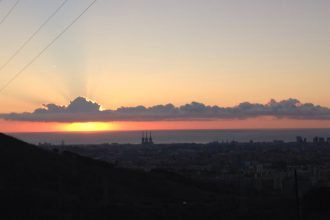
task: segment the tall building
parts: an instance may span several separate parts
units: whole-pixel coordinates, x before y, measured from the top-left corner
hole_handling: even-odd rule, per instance
[[[325,141],[326,141],[324,137],[314,137],[313,139],[313,143],[325,143]]]
[[[141,143],[143,146],[146,142],[146,138],[147,139],[144,134],[144,130],[142,133]]]
[[[148,132],[146,131],[147,132],[142,132],[141,144],[144,145],[151,145],[153,144],[153,140],[152,137],[151,132],[149,132],[149,138],[148,136]]]
[[[296,138],[296,142],[299,143],[307,143],[307,138],[304,138],[300,136],[297,136]]]
[[[151,134],[151,132],[149,132],[149,135],[148,144],[153,144],[153,140]]]

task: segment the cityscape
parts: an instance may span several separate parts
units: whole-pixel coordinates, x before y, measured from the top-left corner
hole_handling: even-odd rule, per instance
[[[68,151],[99,160],[106,161],[111,163],[119,167],[149,171],[155,169],[164,169],[190,178],[239,187],[248,191],[260,190],[282,192],[291,192],[292,188],[294,170],[298,171],[299,177],[301,179],[300,188],[302,194],[307,191],[316,186],[330,187],[330,138],[320,137],[315,137],[310,141],[300,136],[296,137],[296,142],[285,142],[281,140],[275,140],[272,142],[265,142],[259,143],[252,140],[248,143],[233,142],[212,142],[205,144],[158,144],[153,142],[153,138],[151,132],[142,132],[141,144],[123,144],[77,145],[54,145],[47,143],[40,143],[39,146],[48,150],[63,151]]]
[[[114,167],[142,171],[148,173],[158,171],[164,172],[194,181],[205,184],[214,189],[223,189],[227,192],[232,192],[232,196],[237,204],[236,211],[247,218],[255,206],[260,206],[260,201],[254,201],[255,196],[259,197],[263,202],[273,204],[277,199],[283,202],[291,208],[285,216],[280,215],[275,218],[290,219],[296,219],[295,208],[304,219],[322,218],[322,214],[310,214],[307,207],[312,191],[316,189],[324,190],[330,187],[330,137],[314,137],[311,141],[299,135],[294,142],[285,142],[281,140],[275,140],[271,142],[256,142],[252,140],[246,143],[233,141],[229,142],[212,142],[205,144],[157,144],[157,137],[152,136],[152,132],[143,130],[140,144],[115,144],[117,143],[86,145],[54,145],[47,143],[40,143],[38,147],[58,153],[72,152],[90,158],[111,163]],[[319,192],[323,194],[325,200],[328,195],[329,191]],[[296,207],[297,200],[301,203]],[[187,206],[189,201],[184,201]]]
[[[0,0],[0,220],[237,220],[330,220],[330,30],[330,1],[322,0],[263,1],[257,0],[81,0]]]

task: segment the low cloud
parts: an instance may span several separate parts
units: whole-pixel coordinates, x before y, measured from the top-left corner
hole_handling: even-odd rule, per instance
[[[272,100],[266,104],[261,104],[245,102],[233,107],[208,106],[202,103],[195,102],[177,107],[171,104],[161,105],[157,105],[150,107],[141,106],[131,107],[122,107],[115,110],[101,110],[101,105],[97,103],[88,100],[82,97],[78,97],[66,106],[62,106],[54,104],[47,104],[39,108],[32,112],[0,114],[0,118],[7,120],[18,121],[58,122],[76,122],[99,121],[164,121],[205,120],[228,119],[243,119],[267,116],[279,118],[285,118],[307,120],[330,120],[330,108],[324,107],[310,103],[302,103],[296,99],[289,99],[281,101]]]

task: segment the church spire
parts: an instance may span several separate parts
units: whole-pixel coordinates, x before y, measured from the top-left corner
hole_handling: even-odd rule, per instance
[[[147,132],[149,131],[143,131],[142,133],[141,144],[144,145],[148,145],[153,144],[153,140],[152,138],[151,131]],[[149,132],[149,136],[148,134]]]
[[[144,133],[144,131],[142,131],[142,135],[141,144],[145,144],[147,142],[145,140],[148,138],[146,137],[145,139]]]
[[[153,144],[152,136],[151,135],[151,130],[149,133],[149,137],[148,144]]]

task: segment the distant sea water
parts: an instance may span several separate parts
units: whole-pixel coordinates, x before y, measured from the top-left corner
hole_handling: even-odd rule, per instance
[[[297,136],[301,136],[307,138],[308,141],[312,141],[313,137],[317,136],[322,137],[330,137],[330,129],[277,129],[275,130],[269,129],[263,130],[174,130],[154,131],[150,132],[155,143],[207,143],[215,141],[224,142],[229,142],[233,141],[242,142],[248,142],[252,140],[255,142],[270,142],[276,140],[282,140],[286,142],[291,142],[295,141]],[[111,132],[67,133],[11,133],[11,135],[27,142],[36,144],[41,143],[61,144],[62,140],[66,144],[91,144],[114,143],[127,143],[136,144],[141,142],[142,131],[109,131]]]

